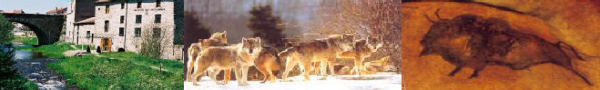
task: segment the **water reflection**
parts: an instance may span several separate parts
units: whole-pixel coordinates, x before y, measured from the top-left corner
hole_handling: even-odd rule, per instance
[[[60,74],[57,73],[52,71],[46,66],[47,64],[58,60],[54,59],[51,59],[42,57],[40,53],[37,53],[30,50],[15,50],[15,56],[14,58],[17,63],[16,63],[14,67],[18,70],[19,74],[24,77],[31,81],[33,81],[40,86],[39,89],[44,90],[48,89],[49,90],[61,90],[66,89],[66,86],[65,81]],[[13,43],[13,46],[18,47],[32,47],[34,46],[17,43]]]

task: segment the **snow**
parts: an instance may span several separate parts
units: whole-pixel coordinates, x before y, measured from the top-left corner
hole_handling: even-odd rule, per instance
[[[321,79],[325,76],[310,75],[311,79],[310,81],[304,81],[304,76],[295,76],[287,78],[293,81],[287,82],[282,82],[279,77],[276,82],[272,83],[259,83],[262,81],[248,81],[249,85],[245,86],[239,86],[237,81],[233,80],[228,83],[230,84],[220,85],[216,83],[207,76],[202,77],[202,79],[198,82],[199,86],[195,86],[190,82],[185,82],[184,85],[185,85],[184,89],[193,90],[308,90],[312,89],[323,90],[398,90],[402,89],[401,82],[401,74],[385,73],[379,73],[374,75],[361,75],[360,77],[355,75],[344,75],[328,76],[326,80]],[[350,80],[356,78],[368,78],[368,80]]]

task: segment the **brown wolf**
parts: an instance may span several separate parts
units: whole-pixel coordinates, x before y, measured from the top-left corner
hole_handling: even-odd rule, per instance
[[[279,58],[278,59],[277,52],[270,47],[264,47],[262,51],[259,54],[254,63],[255,63],[255,66],[260,73],[264,75],[263,81],[260,83],[265,83],[268,79],[270,82],[274,82],[277,78],[273,73],[280,70],[281,65],[277,62]]]
[[[228,42],[227,41],[226,31],[222,32],[213,33],[209,39],[200,39],[199,38],[198,43],[192,43],[188,49],[188,63],[187,68],[186,77],[189,81],[192,72],[193,70],[195,59],[201,50],[203,48],[207,48],[213,46],[223,46],[227,45]]]
[[[286,59],[286,67],[281,78],[285,81],[287,81],[287,76],[292,69],[295,65],[300,64],[300,68],[303,69],[304,77],[305,75],[305,80],[311,80],[308,76],[312,66],[311,64],[314,62],[320,62],[322,68],[320,70],[321,74],[325,74],[325,67],[327,63],[331,75],[335,75],[333,67],[336,57],[344,51],[346,51],[353,47],[349,44],[352,44],[354,40],[354,35],[345,34],[343,35],[333,35],[327,38],[320,40],[316,40],[311,42],[299,43],[298,44],[288,48],[278,54],[282,59]]]
[[[205,71],[209,70],[209,76],[214,80],[216,80],[215,75],[216,75],[216,71],[225,70],[226,75],[230,74],[230,70],[234,69],[236,77],[240,83],[240,85],[247,85],[247,71],[250,66],[254,65],[254,60],[257,56],[258,52],[260,52],[262,48],[261,48],[261,42],[259,38],[252,38],[248,39],[243,37],[241,43],[229,46],[217,47],[209,47],[202,50],[196,58],[196,62],[194,62],[194,71],[192,75],[192,81],[194,85],[198,85],[197,80]],[[226,85],[226,83],[230,80],[226,77],[224,81]]]
[[[357,75],[361,75],[362,72],[360,71],[365,71],[366,67],[365,69],[363,62],[365,58],[370,57],[372,53],[376,52],[378,48],[382,47],[383,43],[381,40],[369,37],[368,39],[362,39],[355,42],[354,47],[354,48],[349,51],[348,51],[341,53],[340,57],[345,58],[353,58],[354,60],[354,66],[351,71],[352,72],[356,72]]]

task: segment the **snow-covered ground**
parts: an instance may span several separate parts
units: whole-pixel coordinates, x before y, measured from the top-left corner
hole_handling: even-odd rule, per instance
[[[329,77],[325,80],[320,80],[323,76],[310,75],[312,80],[308,81],[304,81],[303,76],[295,76],[288,78],[292,80],[291,82],[282,82],[280,78],[275,82],[270,84],[269,82],[262,84],[261,81],[248,81],[249,85],[245,86],[239,86],[236,80],[232,80],[229,84],[223,85],[217,84],[207,76],[202,77],[202,79],[198,82],[199,86],[195,86],[190,82],[185,82],[184,85],[185,85],[184,89],[189,90],[247,90],[312,90],[310,89],[317,90],[402,90],[401,81],[401,74],[383,73],[379,73],[374,75],[362,75],[359,77],[354,75],[338,75],[333,77]],[[362,80],[355,80],[360,77]]]

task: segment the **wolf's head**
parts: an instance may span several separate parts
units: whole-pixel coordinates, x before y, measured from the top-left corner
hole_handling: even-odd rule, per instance
[[[373,52],[378,51],[376,50],[382,47],[384,43],[382,39],[383,38],[373,37],[368,37],[366,41],[368,43],[368,47],[371,49],[373,49]]]
[[[254,38],[242,38],[242,48],[244,52],[252,53],[259,52],[262,48],[262,46],[261,39],[258,37]]]
[[[211,35],[211,37],[209,39],[219,40],[219,42],[224,43],[228,43],[227,34],[226,36],[227,32],[225,31],[221,32],[217,32]]]
[[[336,44],[337,46],[341,48],[345,51],[352,49],[353,47],[354,42],[357,37],[355,34],[344,34],[340,35],[332,35],[328,38],[326,39],[330,41],[330,43]]]

